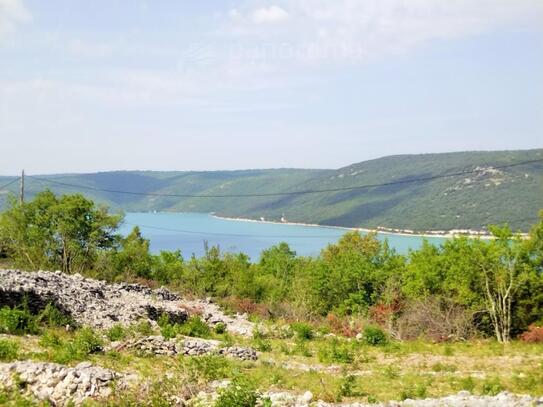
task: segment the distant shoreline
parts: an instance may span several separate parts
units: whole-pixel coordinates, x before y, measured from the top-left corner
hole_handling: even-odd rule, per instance
[[[463,233],[463,231],[447,231],[443,233],[434,233],[430,231],[420,233],[407,231],[398,229],[397,231],[378,227],[374,229],[349,227],[334,226],[297,222],[285,222],[266,220],[260,220],[248,218],[220,216],[210,212],[210,216],[218,219],[242,222],[264,223],[271,224],[291,225],[309,227],[317,227],[343,230],[350,231],[357,231],[367,233],[374,233],[388,235],[408,236],[417,237],[440,238],[449,239],[460,236],[475,237],[486,239],[493,238],[490,235],[474,231]]]

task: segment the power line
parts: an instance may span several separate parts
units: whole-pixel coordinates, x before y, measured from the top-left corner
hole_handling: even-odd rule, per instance
[[[172,232],[191,234],[208,236],[236,237],[261,238],[306,238],[337,238],[341,235],[267,235],[245,234],[239,234],[225,233],[215,232],[199,231],[179,229],[167,228],[156,226],[123,222],[124,225],[132,226],[136,226],[141,228]],[[337,232],[343,232],[338,229]]]
[[[178,194],[143,192],[99,188],[78,184],[68,183],[35,176],[28,176],[36,180],[49,183],[73,188],[90,190],[100,192],[114,193],[131,195],[161,197],[190,198],[227,198],[260,197],[285,196],[347,191],[405,184],[423,182],[439,179],[467,175],[486,171],[477,167],[473,170],[468,170],[457,172],[404,180],[393,181],[382,183],[369,184],[350,187],[343,187],[324,189],[313,189],[297,191],[293,191],[269,193],[237,194],[204,195],[188,194]],[[494,169],[502,169],[525,165],[534,163],[543,162],[543,159],[535,159],[526,161],[504,165],[491,167]]]
[[[1,186],[0,185],[0,190],[6,189],[9,186],[15,183],[15,182],[19,181],[20,177],[18,177],[5,184]]]

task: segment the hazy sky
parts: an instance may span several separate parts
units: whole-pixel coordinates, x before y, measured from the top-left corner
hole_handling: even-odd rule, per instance
[[[333,168],[389,154],[482,149],[518,149],[543,147],[543,0],[164,0],[148,1],[126,0],[0,0],[0,174],[17,174],[24,167],[29,173],[80,172],[117,169],[187,170],[286,167]]]

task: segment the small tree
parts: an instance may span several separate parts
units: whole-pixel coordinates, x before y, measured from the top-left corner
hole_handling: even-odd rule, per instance
[[[512,318],[512,305],[519,287],[519,283],[524,271],[524,264],[520,261],[520,246],[518,237],[513,237],[510,229],[506,226],[502,227],[492,226],[491,230],[496,239],[487,243],[485,248],[486,253],[479,264],[485,296],[486,309],[489,314],[495,333],[496,339],[503,344],[510,341]]]

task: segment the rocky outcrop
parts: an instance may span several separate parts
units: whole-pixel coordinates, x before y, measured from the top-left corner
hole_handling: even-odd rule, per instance
[[[90,362],[83,362],[74,367],[67,367],[59,364],[27,361],[19,361],[11,363],[0,363],[0,387],[13,388],[15,387],[39,400],[45,400],[54,405],[66,405],[72,402],[78,405],[88,398],[104,398],[109,396],[112,390],[111,385],[114,380],[119,385],[127,384],[123,380],[123,375],[97,366],[93,366]]]
[[[25,297],[30,308],[35,311],[42,309],[48,303],[52,303],[63,312],[71,317],[77,324],[90,326],[96,328],[108,328],[118,323],[128,325],[142,319],[155,321],[165,312],[172,322],[184,322],[191,313],[200,314],[209,325],[214,326],[222,322],[229,332],[248,336],[252,335],[253,324],[243,315],[228,316],[222,312],[220,308],[209,300],[187,300],[164,288],[153,290],[142,285],[125,283],[109,284],[103,281],[85,278],[77,274],[69,275],[59,272],[27,272],[16,270],[0,270],[0,305],[19,306]]]
[[[220,348],[220,341],[191,338],[187,337],[180,339],[167,339],[161,336],[150,336],[123,343],[118,343],[112,344],[112,348],[119,350],[122,349],[132,349],[140,353],[147,355],[159,355],[172,356],[176,355],[195,356],[217,354],[236,358],[244,360],[257,360],[257,353],[253,348],[237,347],[230,347]]]

